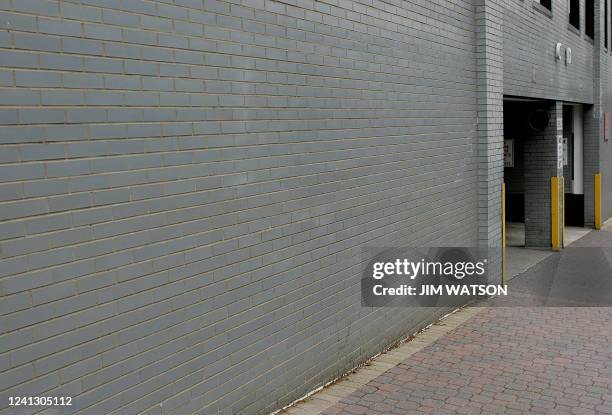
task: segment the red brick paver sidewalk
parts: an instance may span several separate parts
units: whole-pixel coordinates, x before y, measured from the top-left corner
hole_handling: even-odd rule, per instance
[[[366,414],[370,415],[409,414],[612,414],[612,308],[487,308],[460,326],[346,397],[323,413],[327,415],[338,414]]]

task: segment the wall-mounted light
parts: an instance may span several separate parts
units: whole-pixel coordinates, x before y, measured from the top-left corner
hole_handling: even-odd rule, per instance
[[[556,60],[560,60],[562,56],[562,43],[557,43],[556,45],[555,56]]]

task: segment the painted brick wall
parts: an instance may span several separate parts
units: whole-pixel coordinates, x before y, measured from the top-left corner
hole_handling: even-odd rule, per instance
[[[368,309],[360,307],[361,248],[365,245],[477,244],[476,76],[474,7],[471,1],[267,0],[82,1],[0,0],[0,296],[0,415],[8,414],[7,395],[71,395],[75,405],[65,413],[94,414],[265,413],[286,403],[343,372],[445,311],[432,309]]]
[[[612,217],[612,139],[602,142],[600,149],[601,153],[600,160],[600,165],[603,176],[603,214],[604,220]],[[602,102],[603,112],[612,113],[612,55],[606,54],[602,59],[602,94],[603,92]]]
[[[552,244],[551,229],[551,177],[562,175],[562,168],[558,169],[559,161],[557,150],[557,137],[562,135],[562,126],[559,122],[562,118],[562,103],[557,102],[550,105],[547,109],[550,118],[548,125],[544,130],[537,132],[526,132],[526,138],[522,144],[524,155],[524,176],[525,218],[525,246],[549,248]],[[558,205],[560,213],[562,204],[560,195]]]
[[[568,2],[564,0],[552,0],[552,17],[542,13],[539,2],[534,0],[509,0],[504,2],[505,7],[504,18],[504,94],[510,95],[589,103],[593,103],[592,73],[593,61],[593,42],[584,35],[584,13],[585,1],[581,0],[581,23],[580,34],[568,27]],[[572,63],[566,66],[563,60],[555,60],[555,46],[558,41],[572,49]]]
[[[600,166],[603,176],[603,216],[604,220],[612,217],[612,138],[608,141],[603,141],[600,148]],[[612,113],[612,47],[607,50],[602,48],[601,55],[601,71],[602,111]],[[608,0],[608,26],[609,46],[612,46],[612,32],[610,27],[612,24],[612,14],[609,13],[612,9],[612,1]]]
[[[598,131],[601,121],[591,121],[599,112],[612,111],[612,57],[609,50],[604,50],[600,31],[603,26],[603,1],[607,1],[610,6],[610,0],[599,0],[595,2],[596,14],[601,19],[595,22],[595,40],[589,39],[584,33],[585,1],[580,0],[581,26],[579,32],[570,27],[568,21],[568,1],[552,0],[552,16],[544,13],[536,0],[508,0],[504,4],[504,94],[509,95],[601,105],[593,111],[587,109],[585,124],[585,134],[597,134],[597,143],[589,143],[588,136],[585,142],[585,181],[586,191],[585,218],[587,226],[593,223],[592,172],[601,171],[604,177],[604,197],[603,216],[609,219],[612,215],[612,143],[602,141]],[[554,53],[557,41],[572,49],[572,63],[567,66],[564,61],[555,60]],[[594,86],[600,87],[600,92],[596,93]],[[612,15],[608,20],[612,22]]]
[[[595,101],[590,113],[585,121],[585,131],[591,133],[592,139],[585,146],[585,222],[590,224],[594,223],[594,182],[593,177],[595,173],[603,173],[602,216],[603,221],[609,218],[612,212],[610,206],[612,190],[612,182],[609,177],[612,172],[610,160],[612,156],[612,147],[609,142],[604,141],[603,120],[604,113],[610,110],[610,90],[612,86],[610,75],[610,66],[612,62],[609,55],[609,50],[604,47],[604,36],[607,35],[604,25],[603,13],[605,0],[595,1],[595,55],[593,67],[594,89],[594,95]]]
[[[502,282],[502,206],[503,158],[503,21],[503,6],[500,0],[475,0],[476,9],[474,31],[476,35],[477,101],[477,122],[478,190],[478,246],[494,248],[488,250],[489,278],[491,282]]]

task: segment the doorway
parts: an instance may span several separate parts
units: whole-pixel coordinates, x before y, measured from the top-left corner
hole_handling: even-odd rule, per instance
[[[558,182],[562,184],[560,194],[563,201],[559,203],[559,220],[565,223],[561,246],[566,245],[585,234],[584,225],[583,134],[583,107],[579,104],[564,104],[540,100],[513,98],[504,100],[504,173],[506,209],[506,247],[551,248],[551,209],[553,209],[551,179],[557,177]]]
[[[565,179],[565,222],[567,227],[584,227],[584,190],[583,167],[583,107],[579,104],[574,105],[564,105],[563,110],[563,133],[564,167],[563,171]]]

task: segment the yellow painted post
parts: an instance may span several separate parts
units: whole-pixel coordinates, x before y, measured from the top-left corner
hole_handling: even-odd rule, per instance
[[[602,211],[601,213],[602,207],[602,174],[598,172],[595,176],[595,198],[594,202],[595,206],[595,229],[601,229],[602,225]]]
[[[565,223],[566,219],[565,214],[565,185],[564,176],[562,176],[562,185],[561,183],[562,189],[562,239],[561,243],[562,247],[565,247],[565,237],[566,239],[565,232]]]
[[[559,180],[557,176],[553,176],[551,179],[551,229],[552,249],[555,251],[560,250],[559,220]]]
[[[501,220],[502,222],[502,285],[505,286],[506,284],[506,202],[505,198],[506,194],[506,188],[505,183],[502,183],[502,216]]]

